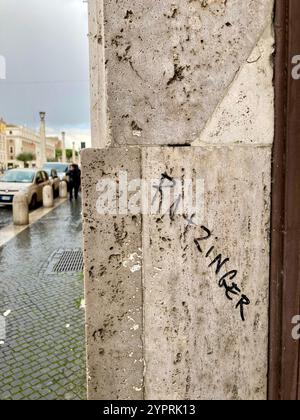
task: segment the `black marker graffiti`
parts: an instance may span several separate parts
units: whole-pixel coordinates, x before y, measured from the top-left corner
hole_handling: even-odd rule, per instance
[[[243,294],[237,283],[233,281],[238,275],[238,271],[234,269],[226,272],[219,278],[217,283],[219,287],[224,289],[225,296],[229,301],[233,301],[235,297],[240,297],[234,309],[240,309],[240,316],[243,322],[245,321],[245,307],[250,305],[251,302],[247,296]],[[212,238],[212,231],[208,228],[202,225],[200,226],[202,236],[194,238],[194,243],[198,252],[208,260],[208,268],[214,268],[216,277],[220,275],[226,264],[230,262],[230,258],[224,257],[220,252],[215,258],[211,257],[214,250],[216,250],[215,245],[211,245],[208,249],[204,249],[206,242]],[[153,199],[152,205],[159,196],[159,210],[161,211],[164,194],[163,188],[174,188],[176,185],[176,181],[165,172],[161,177],[159,185],[153,186],[157,191]],[[185,229],[184,236],[192,228],[198,228],[199,226],[192,220],[196,217],[194,213],[192,216],[184,215],[183,216],[187,224]],[[177,208],[183,195],[179,195],[169,209],[169,215],[171,220],[174,221]]]
[[[174,188],[176,185],[176,181],[166,173],[164,173],[163,175],[162,173],[160,180],[159,185],[154,185],[153,188],[158,190],[153,198],[152,205],[154,204],[158,197],[159,195],[159,214],[161,211],[163,200],[163,188]],[[167,185],[164,185],[166,180],[167,181],[168,181]]]
[[[244,307],[250,305],[250,301],[248,297],[242,294],[241,290],[237,284],[233,280],[238,276],[238,271],[234,269],[227,272],[218,280],[219,287],[225,289],[225,295],[228,300],[233,301],[234,296],[240,296],[240,299],[237,304],[235,308],[240,310],[240,315],[243,322],[245,322]],[[229,257],[223,258],[222,254],[218,254],[214,259],[209,261],[208,266],[210,268],[215,267],[215,274],[219,275],[225,265],[230,262]],[[197,250],[202,254],[204,254],[202,243],[202,241],[206,241],[212,237],[212,233],[206,226],[201,226],[201,228],[205,234],[205,235],[200,238],[194,240]],[[205,258],[209,259],[212,252],[215,248],[215,246],[211,246],[205,254]]]
[[[160,180],[159,185],[154,185],[153,188],[157,190],[154,196],[152,201],[152,205],[154,204],[158,197],[159,197],[159,207],[158,212],[161,213],[162,209],[164,193],[163,194],[163,189],[166,188],[172,189],[176,187],[176,180],[170,176],[166,173],[162,173]],[[175,221],[175,216],[177,212],[179,206],[182,199],[182,194],[179,194],[177,198],[174,201],[166,213],[162,215],[162,219],[168,212],[170,217],[171,221]]]

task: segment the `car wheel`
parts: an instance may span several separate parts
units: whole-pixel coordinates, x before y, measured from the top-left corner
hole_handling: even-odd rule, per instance
[[[37,196],[34,194],[32,197],[29,207],[30,210],[32,210],[36,209],[37,205]]]

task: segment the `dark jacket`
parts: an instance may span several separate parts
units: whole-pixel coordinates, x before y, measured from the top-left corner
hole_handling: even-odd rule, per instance
[[[72,187],[79,187],[81,183],[81,172],[79,168],[75,169],[72,169],[68,171],[66,175],[69,177],[69,182]]]

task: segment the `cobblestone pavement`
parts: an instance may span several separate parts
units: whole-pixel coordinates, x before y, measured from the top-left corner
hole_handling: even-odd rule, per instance
[[[6,206],[0,206],[0,229],[12,223],[12,210],[10,207]]]
[[[48,268],[52,254],[59,249],[70,249],[81,248],[81,202],[73,203],[65,202],[60,206],[16,237],[0,249],[0,315],[5,314],[6,338],[0,348],[0,400],[7,399],[17,400],[22,399],[38,400],[43,399],[51,400],[58,399],[86,399],[85,378],[84,317],[84,310],[79,307],[83,294],[83,281],[81,273],[71,274],[50,274]]]

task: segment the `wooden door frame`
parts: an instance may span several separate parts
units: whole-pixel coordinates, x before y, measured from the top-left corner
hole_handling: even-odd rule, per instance
[[[270,400],[300,400],[300,371],[299,367],[300,341],[293,339],[292,334],[293,325],[292,321],[293,317],[300,314],[300,147],[300,80],[292,78],[292,58],[296,55],[300,55],[300,0],[276,0],[275,19],[276,48],[275,61],[275,139],[273,152],[271,246],[270,303],[270,330],[268,396]]]

